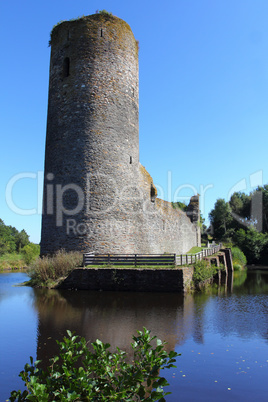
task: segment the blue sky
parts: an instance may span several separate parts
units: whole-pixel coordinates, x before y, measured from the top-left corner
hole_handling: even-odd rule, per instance
[[[27,231],[31,241],[40,242],[42,190],[42,176],[44,161],[50,49],[48,45],[50,31],[57,22],[93,13],[97,10],[105,9],[129,23],[140,46],[140,161],[150,173],[166,200],[181,200],[198,192],[201,196],[201,212],[206,219],[217,198],[229,199],[230,194],[236,190],[250,192],[255,186],[267,183],[268,87],[268,0],[222,0],[126,1],[47,0],[43,2],[28,0],[1,1],[0,7],[1,23],[0,27],[1,53],[0,75],[1,83],[1,101],[0,217],[5,223]]]

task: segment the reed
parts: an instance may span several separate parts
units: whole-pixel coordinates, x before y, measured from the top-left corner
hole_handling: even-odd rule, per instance
[[[65,252],[64,250],[60,250],[53,257],[44,256],[37,259],[30,265],[29,270],[29,275],[31,279],[30,284],[37,286],[46,286],[49,282],[58,280],[68,275],[70,271],[77,267],[82,266],[83,260],[83,255],[79,252]]]

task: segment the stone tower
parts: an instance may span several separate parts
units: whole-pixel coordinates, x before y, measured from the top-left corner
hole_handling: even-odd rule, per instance
[[[109,14],[100,13],[75,20],[61,23],[52,29],[51,40],[51,53],[44,186],[43,211],[41,241],[41,255],[52,254],[60,249],[99,253],[184,253],[192,247],[200,244],[200,230],[198,226],[199,206],[197,198],[193,215],[191,206],[188,214],[173,208],[171,203],[157,198],[157,192],[150,175],[139,162],[139,136],[138,115],[139,111],[138,56],[138,45],[128,24],[122,20]],[[166,135],[162,135],[165,142]]]
[[[44,197],[41,242],[41,254],[52,253],[60,248],[71,250],[83,250],[91,248],[91,238],[101,235],[103,244],[108,239],[115,217],[120,223],[125,216],[117,216],[118,200],[124,202],[123,188],[137,180],[139,153],[138,99],[139,95],[138,72],[138,45],[128,24],[117,17],[103,14],[96,14],[71,21],[61,23],[54,28],[51,35],[51,52],[45,166]],[[107,219],[113,221],[108,224]]]

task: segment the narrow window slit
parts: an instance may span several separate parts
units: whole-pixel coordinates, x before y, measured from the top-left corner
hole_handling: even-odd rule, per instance
[[[70,61],[69,57],[67,57],[64,59],[63,68],[63,77],[68,77],[70,74]]]
[[[152,183],[151,186],[151,192],[150,190],[151,202],[153,202],[154,204],[156,197],[156,190],[154,186],[153,185]]]
[[[130,156],[130,164],[132,164],[132,156]]]
[[[103,32],[102,27],[100,31],[100,36],[103,37]]]

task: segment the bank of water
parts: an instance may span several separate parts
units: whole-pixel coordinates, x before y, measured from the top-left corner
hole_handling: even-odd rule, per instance
[[[18,375],[30,355],[45,362],[57,351],[55,339],[61,339],[69,329],[92,341],[98,338],[111,344],[112,348],[119,347],[128,351],[132,334],[144,326],[160,338],[168,342],[168,349],[173,349],[182,354],[177,360],[177,369],[167,370],[164,374],[170,383],[169,389],[172,393],[166,401],[227,401],[249,401],[253,400],[266,401],[268,392],[268,271],[242,272],[220,287],[212,287],[205,292],[185,295],[172,293],[99,292],[89,291],[62,291],[13,286],[26,280],[26,273],[0,273],[0,401],[6,401],[12,389],[22,388],[23,384]]]

